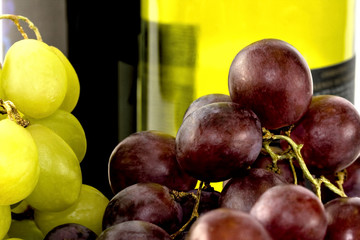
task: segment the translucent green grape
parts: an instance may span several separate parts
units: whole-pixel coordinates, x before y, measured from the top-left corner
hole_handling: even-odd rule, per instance
[[[79,98],[80,92],[80,85],[77,73],[76,72],[72,65],[65,55],[57,48],[53,46],[50,46],[50,48],[60,59],[63,63],[66,70],[67,78],[67,90],[64,101],[63,102],[60,107],[60,108],[69,112],[70,112],[74,109],[77,104]]]
[[[13,44],[6,53],[3,66],[2,77],[2,86],[5,97],[13,102],[17,107],[19,111],[28,116],[35,118],[42,118],[50,115],[58,109],[64,100],[67,89],[67,77],[64,65],[57,55],[53,52],[47,44],[38,40],[32,39],[23,39]]]
[[[0,69],[0,99],[5,100],[5,95],[4,95],[1,82],[3,81],[1,81],[2,71],[2,66]],[[4,114],[0,114],[0,120],[5,119],[7,116]]]
[[[8,119],[4,119],[0,121],[0,149],[1,147],[0,156],[0,205],[12,205],[24,199],[32,192],[36,185],[39,177],[39,170],[38,153],[36,145],[32,137],[28,131],[14,122]]]
[[[34,221],[34,220],[29,219],[26,219],[22,220],[12,220],[9,231],[8,232],[8,236],[12,238],[17,238],[29,240],[42,240],[44,239],[44,235],[40,229],[37,226]]]
[[[49,128],[65,140],[69,145],[72,149],[76,155],[80,163],[82,161],[85,155],[87,147],[87,143],[86,136],[84,130],[82,126],[76,117],[72,114],[64,110],[59,109],[53,114],[45,118],[39,119],[35,119],[29,118],[30,122],[34,124],[35,123],[41,124]]]
[[[51,212],[35,211],[34,217],[36,223],[43,232],[45,234],[55,227],[62,224],[69,223],[77,223],[83,225],[87,227],[99,235],[102,230],[102,220],[105,209],[109,201],[100,191],[93,187],[88,185],[83,184],[79,199],[76,203],[69,208],[63,211],[57,212]]]
[[[5,99],[5,95],[4,95],[1,82],[3,81],[1,81],[2,71],[2,66],[0,69],[0,99],[6,100]]]
[[[11,215],[10,206],[6,205],[0,205],[0,239],[3,239],[6,235],[10,227],[11,221]]]
[[[67,143],[63,139],[50,129],[40,124],[32,124],[27,129],[33,137],[37,146],[39,154],[40,175],[39,180],[34,190],[26,199],[26,200],[32,207],[41,211],[61,211],[71,206],[78,199],[82,183],[82,176],[79,162],[75,154]]]

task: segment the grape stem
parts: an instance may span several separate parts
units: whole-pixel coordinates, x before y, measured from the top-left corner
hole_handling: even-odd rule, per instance
[[[27,18],[23,16],[19,15],[7,14],[2,14],[4,15],[0,15],[0,19],[8,19],[13,21],[13,22],[16,26],[19,32],[20,32],[24,39],[28,39],[28,37],[24,30],[20,24],[20,20],[25,22],[27,23],[29,28],[34,32],[37,39],[37,40],[42,41],[42,38],[40,33],[37,27]]]
[[[185,196],[189,196],[193,197],[195,201],[195,205],[193,209],[191,217],[189,219],[178,231],[171,235],[171,238],[174,239],[179,235],[186,230],[189,225],[197,218],[199,217],[199,212],[198,212],[200,201],[201,196],[201,192],[203,188],[204,182],[201,181],[199,187],[197,191],[197,194],[191,193],[187,193],[174,191],[172,190],[171,192],[175,198],[176,199],[178,199]],[[205,184],[205,188],[209,186],[209,184]]]
[[[293,172],[295,183],[297,183],[297,179],[295,169],[292,163],[292,159],[296,159],[302,171],[305,178],[314,186],[317,196],[321,201],[321,185],[323,184],[332,191],[342,197],[347,197],[342,187],[342,183],[341,179],[336,183],[340,186],[338,188],[333,184],[327,178],[323,176],[316,178],[311,174],[301,154],[301,150],[304,144],[297,144],[288,136],[290,136],[288,131],[285,135],[276,135],[272,133],[267,129],[263,128],[263,146],[270,156],[276,169],[277,165],[277,161],[280,159],[289,159],[291,168]],[[282,140],[286,141],[289,145],[290,149],[284,152],[284,154],[278,154],[273,151],[270,145],[274,140]]]
[[[10,101],[5,101],[1,99],[0,100],[0,114],[7,114],[9,119],[15,122],[19,125],[25,128],[26,127],[28,126],[30,122],[27,120],[21,117],[20,113],[17,110],[14,104]]]

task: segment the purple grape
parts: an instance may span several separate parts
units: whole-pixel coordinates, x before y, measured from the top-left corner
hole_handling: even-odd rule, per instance
[[[301,151],[302,156],[311,173],[319,175],[324,175],[333,174],[348,167],[351,163],[355,161],[360,152],[360,115],[352,104],[347,100],[341,97],[329,95],[314,96],[308,111],[303,117],[295,126],[291,132],[291,138],[298,144],[304,145]]]
[[[265,229],[255,218],[248,214],[234,209],[219,208],[206,213],[199,218],[194,223],[191,227],[186,239],[189,240],[272,240],[269,234]]]
[[[356,161],[353,162],[350,166],[346,168],[346,172],[347,172],[345,181],[343,185],[343,188],[345,192],[348,197],[360,197],[360,157],[358,157]]]
[[[328,226],[326,235],[325,240],[340,240],[359,239],[360,233],[360,198],[356,197],[348,198],[337,198],[325,204],[325,208],[326,214],[328,221]]]
[[[225,103],[213,103],[200,108],[185,118],[177,133],[176,140],[176,152],[177,160],[182,169],[190,175],[199,180],[213,182],[222,181],[230,178],[249,166],[255,161],[260,152],[262,145],[262,132],[260,123],[257,117],[252,111],[240,108],[236,103]]]
[[[93,231],[86,227],[80,224],[74,223],[66,223],[68,224],[63,224],[56,227],[49,231],[45,237],[44,240],[62,240],[66,239],[77,240],[93,240],[97,239],[97,236]]]
[[[153,223],[159,226],[169,233],[174,233],[182,226],[180,225],[183,215],[181,205],[177,202],[174,199],[170,193],[170,190],[166,187],[156,183],[137,183],[126,188],[119,192],[110,200],[108,205],[105,210],[102,224],[103,230],[118,223],[134,220],[140,220]]]
[[[212,103],[221,102],[230,102],[232,101],[229,95],[223,94],[209,94],[198,98],[190,104],[184,115],[184,119],[194,111],[201,107]]]
[[[264,128],[271,129],[276,129],[292,125],[300,119],[306,112],[310,103],[313,92],[312,77],[309,67],[299,51],[289,44],[283,41],[275,39],[265,39],[253,43],[241,50],[235,57],[230,67],[228,81],[230,94],[232,101],[253,110],[258,116]]]
[[[166,186],[171,189],[181,191],[188,191],[192,189],[196,186],[197,180],[186,174],[180,167],[176,159],[175,137],[165,133],[157,131],[142,131],[130,135],[118,144],[113,151],[110,157],[108,168],[110,185],[114,194],[131,185],[141,182],[154,182]]]
[[[294,183],[294,174],[291,169],[290,162],[286,159],[281,159],[277,161],[277,166],[279,169],[277,173],[278,174],[284,178],[288,183]],[[269,155],[265,155],[261,154],[259,156],[252,166],[254,168],[261,168],[270,171],[269,166],[271,169],[272,163],[272,159]],[[297,174],[297,178],[301,178],[301,175]]]
[[[127,221],[122,223],[116,224],[108,228],[101,233],[97,239],[98,240],[146,240],[173,240],[168,233],[157,225],[144,221],[133,220],[135,221]]]
[[[326,234],[327,222],[324,206],[314,193],[302,186],[290,184],[286,184],[273,187],[264,192],[251,209],[250,214],[260,221],[274,239],[279,240],[322,240]]]
[[[282,184],[287,184],[285,179],[279,175],[274,173],[267,170],[258,168],[247,171],[240,175],[229,180],[229,181],[225,186],[221,193],[221,196],[219,201],[220,207],[226,208],[230,208],[240,210],[244,212],[250,212],[251,208],[262,194],[267,190],[272,187]]]

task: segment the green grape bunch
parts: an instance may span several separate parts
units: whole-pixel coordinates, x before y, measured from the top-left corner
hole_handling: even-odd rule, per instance
[[[0,19],[9,19],[13,21],[24,39],[15,42],[7,51],[1,65],[0,72],[0,194],[0,240],[9,237],[22,237],[13,233],[17,223],[12,217],[12,209],[24,201],[33,210],[40,213],[66,211],[78,203],[83,191],[83,185],[80,164],[85,155],[87,144],[85,132],[77,118],[72,113],[77,104],[80,94],[80,84],[75,69],[65,55],[58,48],[49,45],[42,40],[40,33],[33,23],[26,17],[15,15],[0,15]],[[35,34],[37,39],[29,39],[19,22],[24,20]],[[102,216],[98,216],[90,223],[96,226],[100,225]]]

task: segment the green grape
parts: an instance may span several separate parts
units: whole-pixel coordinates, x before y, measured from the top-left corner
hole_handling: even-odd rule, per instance
[[[7,115],[5,114],[0,114],[0,121],[6,119],[7,117]]]
[[[50,46],[50,48],[60,59],[63,63],[66,70],[67,78],[68,79],[67,84],[67,91],[63,102],[60,107],[60,108],[69,112],[70,112],[74,109],[77,104],[79,98],[80,92],[80,85],[77,73],[76,72],[72,65],[65,55],[57,48],[53,46]]]
[[[6,119],[7,117],[7,115],[5,114],[0,114],[0,121]]]
[[[64,110],[59,109],[53,114],[45,118],[40,119],[36,119],[28,118],[31,123],[36,123],[41,124],[49,128],[65,140],[69,145],[72,149],[76,155],[80,163],[84,157],[86,152],[87,144],[86,136],[81,124],[76,117],[72,114]]]
[[[43,125],[37,124],[32,124],[27,129],[33,137],[38,148],[39,156],[40,173],[39,180],[34,190],[26,199],[30,206],[41,211],[61,211],[72,205],[78,198],[82,183],[82,179],[80,165],[75,154],[67,143],[53,131]]]
[[[7,234],[11,238],[18,238],[28,240],[42,240],[44,239],[44,235],[33,220],[29,219],[25,219],[23,220],[12,220],[11,223],[10,228]]]
[[[2,75],[2,85],[5,96],[12,101],[23,114],[36,118],[40,118],[48,116],[57,110],[64,100],[67,88],[67,77],[64,65],[54,52],[50,48],[46,43],[33,39],[23,39],[13,44],[9,49],[5,56]]]
[[[2,71],[2,67],[1,67],[0,68],[0,99],[5,100],[5,97],[3,91],[1,82],[3,81],[1,81]],[[6,114],[0,114],[0,120],[4,119],[8,116]],[[1,65],[0,63],[0,67]]]
[[[32,192],[36,185],[39,177],[39,170],[38,153],[36,145],[32,137],[27,130],[9,119],[4,119],[0,121],[0,144],[1,148],[0,155],[0,205],[12,205],[24,199]]]
[[[5,97],[3,91],[1,81],[2,83],[1,79],[2,73],[2,66],[0,69],[0,99],[6,100],[5,99]]]
[[[27,201],[23,200],[13,205],[11,205],[11,212],[15,214],[19,214],[23,213],[30,208],[29,203],[28,205]]]
[[[39,211],[35,210],[34,217],[36,223],[45,235],[52,229],[57,226],[62,224],[69,223],[77,223],[85,226],[90,229],[98,235],[102,232],[102,221],[104,212],[107,205],[109,201],[100,191],[93,187],[88,185],[83,184],[79,199],[76,203],[67,209],[63,211],[57,212],[47,212]]]
[[[10,227],[11,221],[11,215],[10,206],[6,205],[0,205],[0,239],[3,239],[6,235]]]

